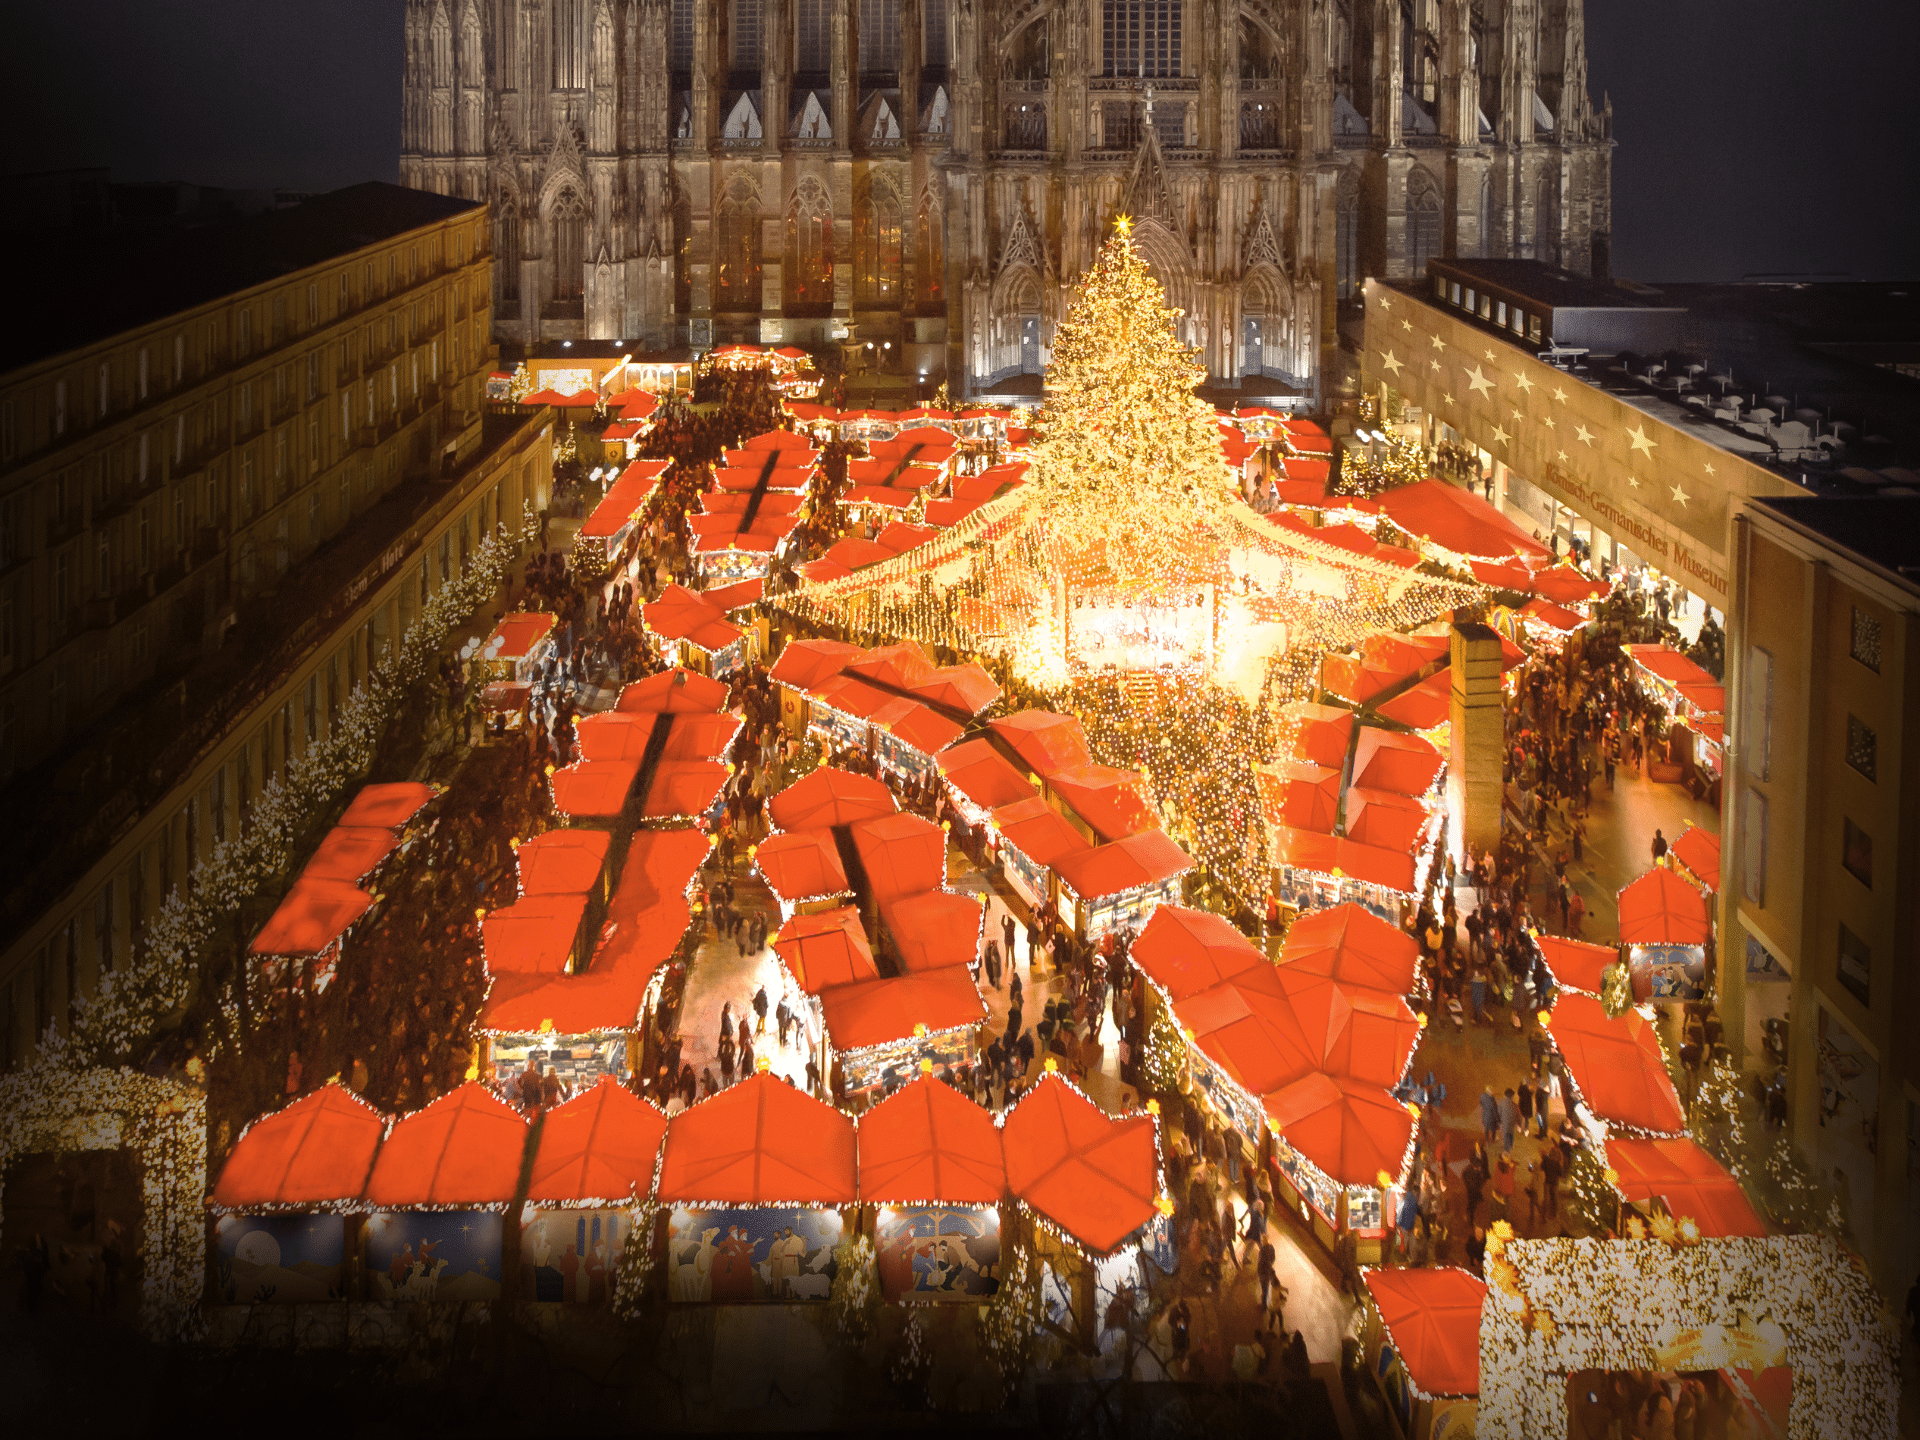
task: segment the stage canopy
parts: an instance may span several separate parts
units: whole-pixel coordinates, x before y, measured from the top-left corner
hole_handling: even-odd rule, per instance
[[[1480,1314],[1487,1290],[1486,1282],[1459,1268],[1366,1267],[1361,1274],[1408,1376],[1424,1395],[1432,1398],[1477,1396],[1479,1389]]]
[[[771,1204],[841,1206],[857,1201],[854,1120],[763,1070],[674,1116],[669,1122],[656,1193],[661,1203],[716,1207]]]
[[[1159,1190],[1158,1159],[1154,1119],[1146,1113],[1112,1118],[1055,1072],[1047,1072],[1007,1115],[1001,1132],[1008,1187],[1013,1194],[1090,1251],[1104,1256],[1153,1217]]]
[[[1651,1022],[1633,1009],[1609,1019],[1598,999],[1572,992],[1559,995],[1552,1013],[1552,1037],[1587,1107],[1603,1121],[1635,1131],[1666,1136],[1677,1136],[1686,1130],[1685,1113],[1665,1065],[1663,1054]]]
[[[631,1093],[612,1076],[604,1076],[597,1085],[546,1112],[532,1164],[528,1200],[536,1204],[612,1206],[650,1195],[668,1119],[655,1106]]]
[[[1712,937],[1712,921],[1707,902],[1700,890],[1672,870],[1658,866],[1618,892],[1618,925],[1620,941],[1629,944],[1670,945],[1704,945]]]
[[[510,1203],[517,1189],[528,1126],[524,1119],[479,1082],[468,1082],[394,1125],[378,1155],[366,1188],[366,1200],[375,1209],[502,1207]]]
[[[942,1080],[923,1074],[860,1117],[857,1135],[859,1192],[863,1204],[998,1204],[1007,1188],[1000,1132],[991,1114]]]
[[[1131,948],[1130,959],[1177,1004],[1189,996],[1265,962],[1264,958],[1252,943],[1222,915],[1165,903],[1157,907]]]
[[[255,1120],[232,1147],[209,1201],[218,1209],[243,1212],[320,1209],[355,1201],[362,1193],[385,1127],[384,1118],[341,1086],[331,1082],[275,1112]]]

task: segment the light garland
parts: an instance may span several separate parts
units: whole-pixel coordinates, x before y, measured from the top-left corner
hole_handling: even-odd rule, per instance
[[[1003,1401],[1009,1401],[1017,1393],[1025,1374],[1032,1340],[1046,1312],[1038,1273],[1039,1263],[1025,1239],[1016,1239],[1006,1245],[1008,1253],[997,1290],[988,1300],[980,1329],[980,1345],[999,1372],[1003,1388]]]
[[[830,1289],[828,1315],[833,1327],[852,1345],[862,1345],[876,1327],[880,1299],[879,1289],[875,1281],[875,1254],[872,1240],[863,1231],[851,1234],[834,1249],[836,1272]]]
[[[627,1237],[615,1269],[610,1307],[618,1318],[629,1320],[638,1318],[655,1270],[653,1238],[653,1222],[661,1208],[650,1200],[640,1199],[626,1205]],[[658,1160],[656,1160],[655,1184],[657,1182]]]

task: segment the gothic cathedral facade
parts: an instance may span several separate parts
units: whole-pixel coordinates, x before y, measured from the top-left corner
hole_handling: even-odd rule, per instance
[[[1533,257],[1584,275],[1607,273],[1611,119],[1587,95],[1583,0],[407,0],[401,183],[493,204],[496,338],[513,343],[626,338],[649,351],[738,341],[859,346],[879,368],[978,394],[1044,368],[1052,326],[1115,216],[1124,212],[1216,385],[1318,394],[1337,365],[1339,310],[1366,277],[1417,278],[1431,256]]]

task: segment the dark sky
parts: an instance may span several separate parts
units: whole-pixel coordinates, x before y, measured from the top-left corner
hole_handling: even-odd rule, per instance
[[[1615,103],[1614,248],[1616,272],[1640,279],[1727,279],[1761,271],[1848,272],[1865,279],[1920,273],[1911,66],[1920,49],[1920,0],[1586,0],[1591,83],[1596,104],[1607,91]],[[12,108],[7,171],[109,163],[118,178],[317,190],[396,174],[402,3],[391,0],[105,0],[78,26],[68,6],[14,6],[0,57],[0,90]]]

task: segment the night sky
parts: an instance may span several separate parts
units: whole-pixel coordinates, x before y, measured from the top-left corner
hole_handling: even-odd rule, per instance
[[[1920,48],[1920,4],[1900,0],[1587,0],[1590,82],[1596,105],[1609,92],[1615,105],[1614,248],[1616,273],[1640,279],[1732,279],[1757,272],[1849,272],[1857,278],[1909,277],[1919,270],[1908,68]],[[11,103],[9,172],[107,163],[119,179],[183,179],[211,185],[318,190],[397,175],[401,0],[173,0],[165,5],[108,0],[77,25],[67,6],[26,6],[12,11],[0,60],[0,84]]]

